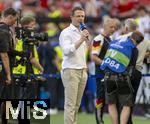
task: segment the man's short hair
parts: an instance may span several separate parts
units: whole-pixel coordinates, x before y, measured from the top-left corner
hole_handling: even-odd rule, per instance
[[[103,20],[103,25],[105,26],[109,25],[107,24],[110,23],[114,22],[113,18],[109,17],[104,17]]]
[[[129,31],[133,31],[137,29],[138,26],[134,19],[130,18],[129,18],[125,20],[124,23],[125,27],[127,27]]]
[[[137,44],[141,43],[144,39],[144,37],[142,33],[138,31],[134,31],[131,36],[132,39],[136,41]]]
[[[83,11],[85,10],[81,7],[74,7],[71,12],[71,16],[73,16],[75,12],[75,11],[79,10]]]
[[[145,6],[141,5],[137,8],[137,10],[138,12],[142,10],[146,12],[148,12],[147,8]]]
[[[15,9],[11,8],[7,8],[7,9],[3,11],[2,15],[4,16],[2,17],[6,17],[10,15],[15,16],[17,15],[17,11]]]
[[[28,16],[24,16],[26,17],[22,17],[20,21],[20,24],[23,26],[30,24],[32,22],[36,21],[34,17]]]

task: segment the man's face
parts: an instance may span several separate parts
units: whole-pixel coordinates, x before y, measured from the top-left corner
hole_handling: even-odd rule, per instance
[[[144,10],[140,10],[138,13],[139,16],[142,17],[146,15],[146,12]]]
[[[112,21],[108,21],[107,25],[105,25],[105,30],[107,33],[107,34],[111,35],[115,32],[116,28],[116,23]]]
[[[24,25],[25,28],[31,29],[31,30],[36,28],[36,22],[34,21],[30,22],[28,25]]]
[[[9,15],[7,18],[9,24],[8,25],[12,26],[16,23],[17,19],[17,16]]]
[[[80,23],[83,22],[84,22],[85,16],[85,12],[81,10],[77,10],[73,13],[75,14],[71,16],[72,24],[76,26],[77,27],[79,27]]]

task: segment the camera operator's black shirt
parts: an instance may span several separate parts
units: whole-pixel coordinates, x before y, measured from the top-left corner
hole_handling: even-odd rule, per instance
[[[10,36],[8,26],[5,25],[0,23],[0,52],[8,52],[9,50],[9,46]]]
[[[13,48],[13,39],[11,31],[9,26],[6,24],[2,22],[0,22],[0,52],[7,52],[9,57],[10,63],[10,67],[12,67],[13,61],[14,56],[13,58],[13,56],[10,55],[12,54],[10,54]],[[1,61],[1,57],[0,60],[1,64],[2,62]]]

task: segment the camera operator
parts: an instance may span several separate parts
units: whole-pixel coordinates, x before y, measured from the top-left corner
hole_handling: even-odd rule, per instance
[[[127,124],[130,115],[131,109],[132,105],[133,107],[134,101],[134,90],[132,86],[131,78],[133,70],[135,69],[136,61],[138,56],[138,52],[137,45],[141,43],[142,42],[144,38],[142,34],[138,31],[134,31],[129,38],[126,39],[122,38],[118,39],[111,42],[108,49],[100,68],[105,71],[105,75],[104,79],[105,83],[106,99],[106,101],[108,104],[108,108],[111,119],[113,124],[119,124],[118,117],[119,116],[118,113],[117,109],[116,104],[122,105],[123,107],[120,117],[120,123],[123,124]]]
[[[32,83],[33,82],[34,82],[30,76],[30,74],[42,74],[43,72],[43,67],[40,65],[39,60],[38,54],[37,52],[36,45],[37,41],[33,41],[36,40],[32,38],[27,36],[25,37],[23,36],[23,38],[17,40],[15,50],[19,51],[23,51],[25,53],[22,57],[18,56],[16,56],[16,62],[20,62],[13,68],[13,74],[26,74],[30,78],[31,78],[31,82],[28,83],[30,84],[27,84],[27,80],[23,80],[26,81],[26,82],[20,82],[24,84],[21,84],[26,86],[21,89],[23,90],[20,97],[23,98],[33,99],[35,98],[37,94],[36,95],[36,90],[34,91],[36,85]],[[36,29],[36,22],[34,18],[29,16],[26,16],[21,18],[20,23],[22,27],[19,29],[26,31],[26,30],[33,31]],[[26,90],[23,89],[27,88],[26,89]],[[22,34],[21,35],[25,35],[23,34]],[[26,33],[25,31],[24,33]]]
[[[13,74],[26,74],[24,78],[24,76],[19,76],[18,79],[19,79],[18,84],[19,82],[22,87],[20,89],[20,94],[19,98],[24,99],[33,99],[37,98],[37,93],[38,83],[35,82],[35,78],[31,77],[31,74],[42,74],[43,72],[43,67],[40,65],[39,60],[39,59],[36,47],[38,40],[32,37],[31,37],[30,33],[34,33],[34,32],[36,28],[36,22],[34,18],[29,16],[25,16],[27,17],[22,17],[20,21],[21,27],[17,28],[20,30],[16,30],[16,36],[18,32],[23,32],[17,36],[15,37],[19,38],[16,43],[15,50],[24,53],[22,56],[16,56],[16,63],[14,68],[13,66]],[[26,123],[30,124],[30,120],[28,119],[20,119],[20,114],[19,116],[19,121],[18,119],[19,124]],[[16,82],[17,77],[14,81]]]
[[[11,90],[12,91],[11,79],[11,75],[13,63],[14,59],[13,52],[14,45],[13,34],[11,27],[16,23],[17,16],[17,12],[12,8],[8,8],[2,12],[2,17],[0,21],[0,86],[0,100],[4,99],[9,99],[13,98],[12,94]],[[5,109],[5,102],[1,101],[1,108],[2,124],[6,124],[7,123]]]
[[[0,37],[1,41],[0,39],[0,61],[1,65],[0,63],[1,68],[0,75],[1,75],[0,78],[0,82],[4,83],[5,82],[6,84],[10,84],[11,82],[11,71],[13,60],[12,52],[14,47],[13,35],[11,27],[12,26],[16,23],[17,13],[13,8],[9,8],[5,10],[2,14],[2,18],[0,22],[0,35],[1,33]],[[3,91],[2,95],[1,93],[1,98],[5,99],[4,98],[6,94],[4,92],[6,91]],[[3,97],[3,93],[5,94]]]

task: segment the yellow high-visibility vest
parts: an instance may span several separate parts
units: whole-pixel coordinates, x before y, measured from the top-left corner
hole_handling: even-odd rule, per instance
[[[55,46],[54,49],[56,51],[57,55],[58,56],[60,60],[59,65],[59,72],[62,68],[61,64],[62,62],[62,51],[60,47],[61,46]]]
[[[13,74],[25,74],[26,72],[26,66],[22,66],[20,63],[17,67],[13,67]],[[18,42],[16,44],[15,50],[18,51],[23,51],[23,41],[22,40],[18,40]],[[37,51],[36,46],[34,46],[34,53],[33,53],[36,60],[39,61],[39,57]],[[33,64],[32,67],[34,74],[40,74],[39,71],[36,67],[35,68]],[[16,56],[16,59],[17,61],[21,59],[21,57],[20,56]]]

